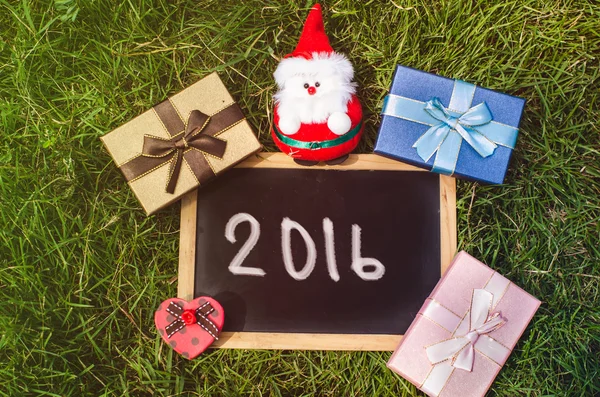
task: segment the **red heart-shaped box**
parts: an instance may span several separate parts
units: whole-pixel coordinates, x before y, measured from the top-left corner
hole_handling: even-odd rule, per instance
[[[210,334],[197,323],[186,325],[169,338],[165,329],[170,324],[177,318],[168,312],[167,310],[172,302],[182,307],[184,311],[190,310],[194,311],[203,305],[208,302],[214,310],[206,317],[218,328],[217,338],[221,331],[223,326],[225,316],[223,308],[217,301],[210,297],[203,296],[197,298],[190,302],[177,298],[171,298],[166,300],[161,303],[155,313],[155,324],[163,340],[186,359],[193,359],[206,350],[215,340]]]

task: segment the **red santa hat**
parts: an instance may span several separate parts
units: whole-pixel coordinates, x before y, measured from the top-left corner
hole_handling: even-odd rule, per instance
[[[305,22],[304,27],[297,45],[294,51],[289,56],[297,57],[300,56],[307,58],[312,58],[311,54],[315,52],[322,53],[330,53],[334,52],[325,31],[322,14],[322,10],[320,4],[315,4],[312,8]]]
[[[320,4],[315,4],[312,8],[305,22],[300,38],[296,47],[292,53],[285,56],[278,66],[274,74],[275,79],[281,90],[287,80],[295,75],[300,74],[337,73],[343,76],[349,82],[353,79],[354,73],[353,68],[350,62],[345,56],[334,51],[325,32],[321,8]]]

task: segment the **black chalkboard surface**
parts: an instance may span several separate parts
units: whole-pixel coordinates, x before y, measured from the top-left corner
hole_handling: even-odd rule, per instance
[[[442,214],[448,212],[442,208],[440,175],[412,170],[371,170],[356,166],[347,168],[280,168],[258,167],[233,169],[199,191],[196,204],[193,296],[212,295],[223,305],[226,315],[224,332],[263,332],[281,334],[401,335],[405,332],[423,303],[439,279],[442,267]]]

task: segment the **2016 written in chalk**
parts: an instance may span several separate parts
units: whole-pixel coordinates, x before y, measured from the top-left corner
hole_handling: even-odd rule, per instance
[[[281,224],[281,244],[283,263],[288,274],[296,280],[301,281],[307,279],[315,268],[317,253],[316,247],[313,239],[307,230],[299,223],[285,217]],[[247,213],[239,213],[232,216],[226,224],[225,237],[230,243],[236,243],[235,230],[238,225],[243,222],[249,222],[251,229],[249,237],[230,263],[228,269],[233,275],[258,276],[263,276],[267,273],[259,267],[242,266],[243,262],[258,242],[260,237],[260,223],[251,215]],[[362,279],[366,281],[380,280],[385,273],[385,266],[378,260],[374,258],[362,258],[361,253],[361,229],[359,225],[352,224],[352,258],[351,269]],[[323,232],[325,243],[325,249],[328,272],[332,280],[336,282],[340,280],[335,254],[333,222],[328,218],[323,218]],[[291,245],[291,230],[296,230],[304,240],[307,252],[306,262],[300,271],[296,270],[293,260]]]

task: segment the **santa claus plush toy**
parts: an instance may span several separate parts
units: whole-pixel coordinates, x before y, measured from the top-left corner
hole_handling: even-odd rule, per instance
[[[357,84],[353,82],[354,72],[351,63],[344,55],[335,52],[330,45],[324,29],[321,7],[317,3],[311,10],[307,18],[299,41],[294,51],[282,59],[274,74],[278,89],[275,99],[273,139],[280,150],[294,158],[297,163],[304,165],[314,165],[321,161],[331,164],[338,164],[347,159],[348,155],[357,145],[362,134],[362,108],[355,94]]]

